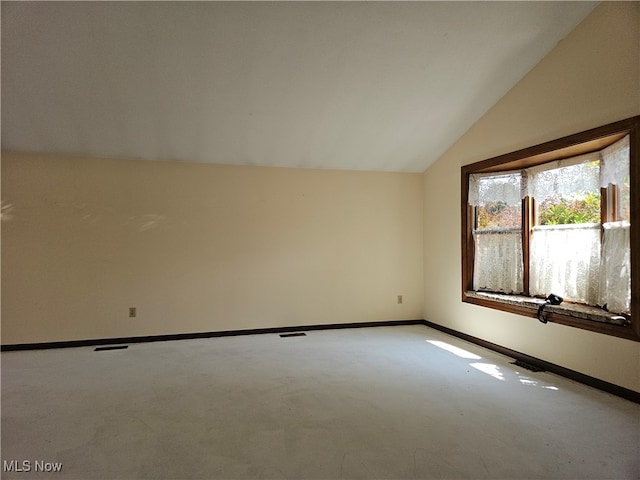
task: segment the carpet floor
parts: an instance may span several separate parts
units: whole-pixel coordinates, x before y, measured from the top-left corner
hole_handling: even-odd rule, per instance
[[[276,334],[132,344],[127,349],[96,351],[91,347],[2,353],[1,434],[2,478],[11,479],[367,479],[615,479],[640,478],[640,405],[549,373],[524,370],[509,358],[423,326],[407,326],[308,331],[306,336],[281,337]]]

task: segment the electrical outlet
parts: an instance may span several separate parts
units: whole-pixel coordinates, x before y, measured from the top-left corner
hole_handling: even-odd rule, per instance
[[[402,295],[398,295],[397,298],[397,302],[398,304],[402,304],[403,302],[403,297]]]
[[[136,317],[137,311],[136,307],[129,307],[129,317],[132,318]]]

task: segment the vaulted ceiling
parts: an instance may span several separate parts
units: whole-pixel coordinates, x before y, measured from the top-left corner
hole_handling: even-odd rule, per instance
[[[416,172],[424,171],[559,42],[596,6],[595,2],[39,2],[2,2],[2,150],[10,151],[270,166]]]

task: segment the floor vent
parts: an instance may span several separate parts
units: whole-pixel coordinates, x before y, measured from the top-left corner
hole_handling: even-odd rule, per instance
[[[280,334],[280,337],[284,338],[289,337],[295,337],[302,336],[306,336],[306,333],[302,332],[295,332],[293,333],[288,333]]]
[[[516,361],[510,363],[512,364],[531,371],[536,372],[544,372],[544,370],[524,362],[520,360],[516,360]]]
[[[128,347],[128,345],[123,345],[125,346],[112,346],[98,347],[93,350],[95,351],[101,351],[114,350],[127,349]]]

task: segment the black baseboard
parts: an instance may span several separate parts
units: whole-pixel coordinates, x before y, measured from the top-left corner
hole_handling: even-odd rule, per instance
[[[342,329],[410,325],[425,325],[422,319],[415,320],[396,320],[338,324],[331,324],[296,326],[279,327],[239,330],[233,330],[159,335],[147,336],[125,337],[50,342],[0,345],[0,351],[39,350],[45,349],[68,348],[118,344],[169,341],[246,335],[267,334],[308,331],[317,330]]]
[[[640,403],[640,393],[590,376],[543,360],[487,341],[428,321],[424,319],[423,324],[427,326],[456,337],[470,342],[504,355],[526,363],[535,367],[575,381],[606,392],[626,399],[636,403]]]
[[[234,330],[146,336],[80,340],[52,342],[0,345],[0,351],[40,350],[45,349],[66,348],[135,343],[153,342],[249,335],[264,334],[275,334],[319,330],[345,329],[410,325],[423,325],[470,342],[541,369],[640,404],[640,393],[581,373],[478,338],[423,319],[417,320],[399,320],[353,323],[294,326],[239,330]]]

